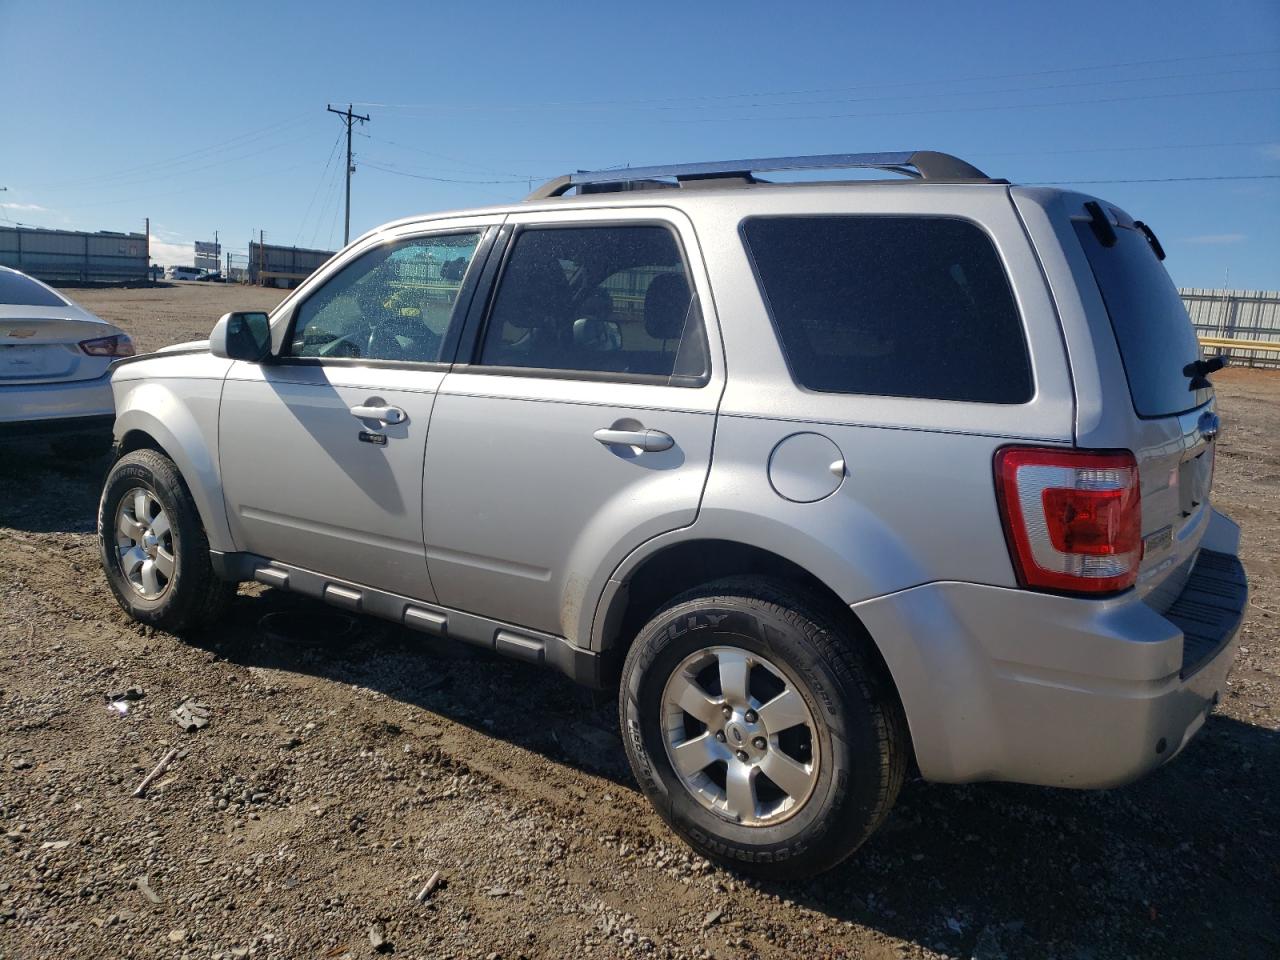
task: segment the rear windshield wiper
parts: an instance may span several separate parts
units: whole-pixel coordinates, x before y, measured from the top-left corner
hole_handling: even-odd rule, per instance
[[[1158,260],[1163,261],[1166,257],[1165,251],[1152,229],[1142,221],[1135,221],[1135,226],[1143,233],[1156,256]]]
[[[1228,365],[1226,356],[1219,355],[1208,359],[1198,360],[1186,365],[1182,371],[1184,375],[1191,378],[1189,389],[1193,391],[1208,388],[1212,385],[1206,377]]]

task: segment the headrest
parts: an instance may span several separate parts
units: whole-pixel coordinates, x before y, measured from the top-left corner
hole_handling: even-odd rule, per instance
[[[666,273],[657,275],[650,283],[645,295],[644,312],[645,329],[650,337],[662,340],[677,339],[681,337],[691,301],[691,294],[683,273]]]
[[[565,323],[570,303],[570,289],[562,267],[555,257],[548,255],[539,262],[529,257],[513,256],[499,285],[499,298],[494,313],[511,326],[524,329],[541,328],[554,329]],[[512,299],[505,303],[504,293]]]

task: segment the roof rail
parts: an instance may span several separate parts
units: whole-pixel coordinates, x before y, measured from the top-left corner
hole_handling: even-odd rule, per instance
[[[828,169],[880,169],[923,180],[996,182],[972,165],[949,154],[931,151],[904,151],[899,152],[838,154],[750,159],[641,167],[596,171],[583,171],[558,177],[545,183],[525,199],[531,201],[561,196],[573,188],[612,185],[624,190],[623,184],[674,179],[680,183],[731,178],[754,183],[752,174],[762,172]]]

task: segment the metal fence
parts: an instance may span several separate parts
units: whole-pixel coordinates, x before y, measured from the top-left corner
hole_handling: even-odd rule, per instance
[[[48,282],[83,281],[112,282],[146,280],[148,268],[148,245],[146,236],[142,233],[88,232],[5,226],[0,228],[0,263]]]
[[[1179,291],[1198,336],[1212,340],[1212,352],[1226,354],[1233,365],[1280,368],[1280,291],[1251,291],[1193,288],[1183,288]],[[1223,345],[1223,340],[1233,340],[1274,343],[1275,349],[1252,349]]]

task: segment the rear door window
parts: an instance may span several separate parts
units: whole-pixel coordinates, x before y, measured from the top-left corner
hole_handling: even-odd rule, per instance
[[[1122,222],[1114,228],[1115,243],[1105,247],[1088,221],[1074,221],[1074,227],[1085,252],[1106,307],[1123,362],[1135,411],[1143,418],[1168,416],[1186,412],[1208,401],[1211,389],[1190,390],[1191,375],[1183,371],[1201,357],[1199,344],[1187,312],[1175,286],[1143,233],[1128,218],[1121,217]]]
[[[707,349],[701,311],[676,237],[668,227],[648,224],[611,224],[574,227],[531,227],[518,232],[497,286],[478,360],[479,366],[534,369],[571,378],[575,373],[633,382],[660,382],[678,386],[701,386],[707,369]]]
[[[1032,398],[1033,384],[1023,327],[1003,266],[988,235],[971,222],[934,216],[856,216],[755,217],[744,222],[743,233],[794,380],[813,391],[1021,405]]]

